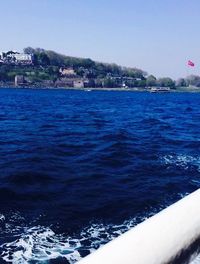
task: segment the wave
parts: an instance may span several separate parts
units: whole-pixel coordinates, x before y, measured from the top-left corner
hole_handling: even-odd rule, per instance
[[[7,181],[10,181],[8,182],[17,185],[25,185],[42,184],[48,184],[48,183],[53,181],[54,179],[49,175],[42,173],[38,173],[26,172],[28,173],[22,172],[24,173],[17,173],[7,176]]]
[[[166,165],[171,166],[175,166],[173,165],[183,168],[185,170],[187,170],[191,168],[191,166],[195,167],[199,173],[200,171],[200,156],[196,155],[192,156],[194,155],[178,154],[171,154],[167,155],[164,155],[161,159],[162,162]]]

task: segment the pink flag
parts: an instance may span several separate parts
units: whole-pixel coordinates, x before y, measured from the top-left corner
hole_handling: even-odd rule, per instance
[[[188,66],[194,67],[196,65],[190,60],[188,60]]]

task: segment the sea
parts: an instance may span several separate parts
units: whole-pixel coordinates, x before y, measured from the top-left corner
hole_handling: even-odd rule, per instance
[[[73,264],[106,243],[200,187],[200,93],[163,93],[104,91],[79,91],[55,89],[6,89],[0,88],[0,263],[29,264],[60,264],[64,263]]]

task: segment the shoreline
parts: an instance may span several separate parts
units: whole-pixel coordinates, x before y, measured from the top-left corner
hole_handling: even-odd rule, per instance
[[[41,85],[25,86],[18,86],[6,84],[4,85],[0,85],[0,89],[32,89],[51,90],[63,90],[82,91],[88,92],[93,91],[109,91],[128,92],[147,92],[151,93],[152,92],[148,89],[140,88],[137,87],[133,88],[109,88],[103,87],[105,88],[91,88],[69,87],[57,87]],[[172,89],[168,92],[156,92],[156,94],[159,93],[159,94],[162,93],[166,94],[167,93],[172,93],[176,92],[181,93],[183,92],[188,93],[200,93],[200,88],[193,87],[191,88],[179,87],[176,89]]]

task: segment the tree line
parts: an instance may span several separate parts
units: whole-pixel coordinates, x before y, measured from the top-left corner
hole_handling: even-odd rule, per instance
[[[31,82],[41,82],[48,80],[54,82],[62,77],[60,72],[60,68],[73,68],[77,78],[89,79],[88,85],[94,87],[108,87],[112,88],[117,87],[139,87],[143,88],[156,86],[169,87],[173,89],[177,87],[186,87],[190,85],[200,87],[200,77],[193,75],[186,78],[181,78],[175,81],[168,77],[158,78],[152,75],[148,75],[147,72],[137,68],[123,67],[113,63],[105,63],[93,61],[89,58],[80,58],[63,55],[54,51],[37,48],[28,47],[24,49],[24,53],[33,55],[33,65],[0,65],[0,81],[13,81],[16,75],[24,75]]]
[[[50,50],[46,50],[39,48],[35,49],[31,47],[24,48],[24,53],[28,54],[32,54],[34,59],[34,65],[42,66],[49,67],[47,66],[69,67],[73,68],[80,77],[93,78],[104,78],[109,74],[112,76],[117,76],[137,78],[143,78],[148,74],[144,71],[136,68],[122,67],[116,64],[103,63],[94,61],[89,58],[80,58],[63,55]]]

